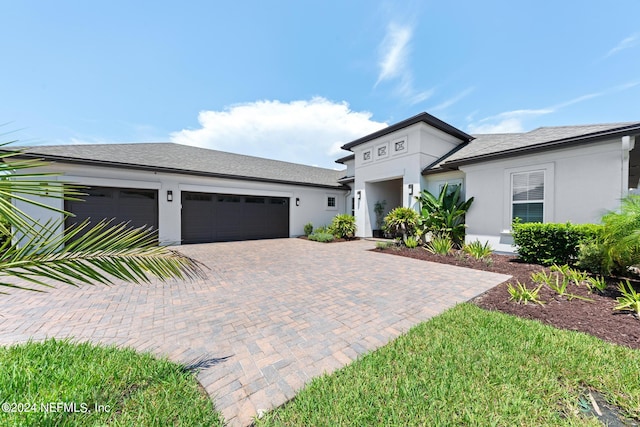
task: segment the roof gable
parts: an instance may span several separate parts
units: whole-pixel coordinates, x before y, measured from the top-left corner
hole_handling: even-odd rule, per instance
[[[341,148],[349,151],[354,147],[365,143],[418,123],[422,122],[459,139],[463,141],[470,141],[473,137],[460,130],[425,112],[424,112],[417,115],[392,125],[370,134],[343,145]]]

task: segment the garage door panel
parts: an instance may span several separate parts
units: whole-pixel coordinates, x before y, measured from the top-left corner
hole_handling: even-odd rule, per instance
[[[65,210],[74,214],[74,217],[68,217],[65,222],[65,228],[88,220],[92,225],[104,220],[111,220],[113,225],[124,222],[128,222],[131,228],[143,227],[158,229],[158,197],[157,190],[135,189],[104,187],[92,187],[85,190],[86,195],[82,197],[83,201],[75,201],[69,200],[65,201]]]
[[[204,199],[203,193],[182,192],[182,229],[183,243],[192,243],[245,240],[284,237],[289,237],[289,207],[287,198],[278,198],[262,196],[247,196],[220,194],[209,194],[210,198],[204,202],[209,208],[200,207],[189,200],[195,197]]]

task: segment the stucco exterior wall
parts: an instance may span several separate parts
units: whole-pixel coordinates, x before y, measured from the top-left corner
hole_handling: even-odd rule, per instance
[[[422,123],[418,123],[352,148],[355,155],[355,172],[354,193],[356,197],[356,205],[355,214],[358,228],[357,235],[361,237],[370,237],[375,226],[376,219],[373,209],[374,204],[379,200],[384,199],[388,201],[387,208],[391,208],[392,203],[401,206],[417,208],[417,202],[415,198],[420,192],[424,182],[421,173],[423,168],[435,161],[456,146],[461,141],[439,130]],[[381,186],[370,184],[398,179],[402,180],[402,187],[397,195],[386,195],[381,193]],[[380,155],[379,151],[381,147],[386,154]],[[370,159],[366,159],[368,151]],[[367,193],[373,190],[373,194]]]
[[[319,188],[294,185],[205,177],[158,172],[140,171],[136,170],[55,163],[39,170],[49,171],[63,174],[55,179],[91,186],[101,186],[131,188],[154,189],[158,190],[159,240],[164,245],[180,244],[181,238],[181,191],[284,197],[290,198],[290,237],[302,235],[304,226],[308,222],[318,225],[329,224],[335,215],[346,211],[346,191],[342,189]],[[62,218],[61,214],[24,203],[15,203],[19,207],[42,222],[50,218]],[[62,209],[64,203],[60,200],[40,198],[41,202]],[[327,207],[327,196],[334,196],[336,200],[336,208]],[[169,202],[166,195],[169,190],[173,192],[173,201]],[[299,206],[296,206],[296,199],[299,199]]]
[[[608,210],[617,209],[620,199],[626,195],[626,168],[620,139],[611,140],[505,159],[467,165],[459,168],[465,173],[466,197],[476,197],[466,217],[467,229],[467,241],[478,239],[482,241],[489,241],[494,249],[512,252],[514,249],[510,233],[511,223],[511,175],[515,173],[539,170],[544,171],[544,222],[563,222],[584,223],[599,222],[601,216]]]

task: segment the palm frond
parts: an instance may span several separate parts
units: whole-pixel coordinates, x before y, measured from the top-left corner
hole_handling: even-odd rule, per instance
[[[157,246],[157,234],[150,229],[129,228],[127,222],[112,226],[107,221],[103,221],[92,227],[86,221],[69,229],[62,235],[60,231],[63,221],[50,221],[40,227],[38,232],[29,236],[25,235],[16,242],[11,243],[7,242],[0,248],[0,277],[13,277],[24,280],[40,286],[52,286],[44,280],[50,280],[76,286],[82,283],[112,284],[114,279],[137,283],[149,283],[152,276],[164,281],[172,278],[185,279],[206,278],[202,264],[195,260],[169,248]],[[27,288],[7,281],[0,281],[0,286]]]

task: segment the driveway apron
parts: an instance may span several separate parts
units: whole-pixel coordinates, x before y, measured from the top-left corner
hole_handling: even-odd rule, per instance
[[[189,282],[174,281],[144,285],[121,283],[108,287],[102,285],[74,287],[61,285],[45,294],[13,290],[10,295],[0,296],[0,345],[55,337],[72,337],[76,340],[133,347],[200,369],[197,377],[231,426],[250,424],[254,417],[289,400],[312,378],[335,370],[394,339],[415,325],[506,280],[509,276],[438,264],[369,251],[375,243],[363,240],[344,243],[324,244],[294,238],[181,246],[179,250],[207,265],[207,279]]]

